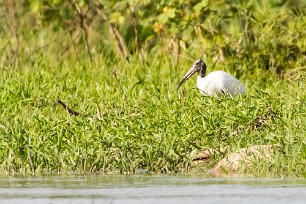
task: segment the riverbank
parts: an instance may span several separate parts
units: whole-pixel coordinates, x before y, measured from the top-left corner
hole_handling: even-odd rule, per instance
[[[306,81],[302,70],[292,70],[286,79],[279,79],[271,70],[252,75],[244,75],[240,79],[247,89],[247,94],[234,98],[212,98],[201,95],[195,87],[196,76],[188,81],[178,93],[175,88],[180,79],[193,62],[182,60],[178,67],[174,67],[167,58],[152,59],[150,65],[143,67],[139,61],[120,60],[114,63],[102,57],[82,65],[72,61],[58,63],[52,62],[42,56],[35,63],[22,66],[18,69],[5,68],[1,70],[0,83],[0,144],[0,174],[6,174],[84,172],[106,172],[118,171],[122,173],[132,173],[140,169],[154,173],[188,172],[194,170],[193,162],[200,152],[207,149],[215,150],[214,154],[197,171],[207,173],[223,158],[243,148],[249,148],[255,145],[272,145],[277,146],[267,159],[255,158],[251,165],[242,162],[237,172],[262,176],[268,175],[305,177],[306,151],[306,104]],[[73,110],[80,115],[65,110],[59,100]],[[208,72],[213,71],[208,63]],[[226,67],[216,67],[227,71]]]

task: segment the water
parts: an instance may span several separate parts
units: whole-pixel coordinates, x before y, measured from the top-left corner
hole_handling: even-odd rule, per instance
[[[108,204],[131,203],[171,203],[175,204],[186,203],[267,203],[306,203],[306,179],[242,179],[220,178],[209,178],[198,175],[139,175],[130,176],[124,175],[93,175],[87,176],[73,175],[71,176],[24,177],[20,178],[13,177],[7,178],[0,178],[0,204],[7,204],[19,203],[24,204],[54,203],[59,204],[88,204],[103,203]]]

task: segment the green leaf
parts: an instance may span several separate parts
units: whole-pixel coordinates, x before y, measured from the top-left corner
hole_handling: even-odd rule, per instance
[[[196,13],[196,15],[199,15],[202,10],[203,9],[207,7],[209,3],[209,0],[202,0],[202,1],[195,5],[194,8],[194,9]]]
[[[39,12],[41,10],[42,6],[42,1],[41,1],[35,0],[37,1],[32,1],[30,5],[31,11],[34,12]]]
[[[158,18],[159,22],[163,24],[167,22],[168,20],[168,14],[167,13],[163,13],[159,15]]]
[[[87,6],[88,4],[89,3],[85,0],[80,0],[78,4],[79,4],[79,8],[80,6],[81,8]]]
[[[167,11],[167,13],[169,18],[175,18],[176,14],[175,13],[176,9],[174,8],[170,9]]]
[[[111,14],[110,18],[110,22],[113,23],[118,23],[122,24],[123,23],[125,19],[120,12],[115,12]]]
[[[183,48],[184,50],[188,50],[187,49],[185,41],[181,40],[179,42],[181,48]]]
[[[50,1],[50,0],[47,2],[54,4],[52,5],[57,5],[63,3],[62,0],[54,0]]]

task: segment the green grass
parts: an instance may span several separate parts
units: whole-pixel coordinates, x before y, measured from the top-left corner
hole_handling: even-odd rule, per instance
[[[18,69],[6,68],[0,71],[0,174],[33,173],[103,172],[118,171],[124,173],[133,173],[141,168],[153,173],[164,172],[192,172],[191,161],[198,151],[206,148],[225,149],[226,153],[233,152],[241,148],[261,144],[275,144],[279,147],[270,161],[259,161],[251,168],[242,168],[242,173],[264,176],[268,175],[283,176],[297,176],[306,177],[305,165],[306,161],[306,81],[301,71],[295,71],[285,82],[273,77],[273,72],[268,72],[263,75],[243,76],[241,80],[246,85],[247,94],[233,99],[225,98],[220,99],[202,96],[195,88],[195,77],[185,83],[179,92],[175,91],[176,84],[193,62],[181,61],[180,67],[172,67],[171,62],[164,57],[152,59],[150,65],[144,68],[136,61],[129,62],[124,60],[113,63],[98,55],[95,61],[81,66],[74,61],[58,62],[54,63],[42,57],[32,64],[26,64]],[[82,113],[82,116],[72,116],[54,101],[58,99],[64,101],[69,107]],[[199,170],[206,172],[225,156],[221,153],[216,155],[204,166]],[[96,116],[99,108],[100,117]],[[221,69],[225,67],[215,67]]]
[[[85,22],[93,59],[91,63],[84,42],[84,36],[75,20],[79,19],[76,15],[66,16],[66,23],[61,23],[55,18],[44,18],[49,12],[42,10],[35,14],[26,3],[16,3],[16,9],[6,4],[0,9],[2,26],[0,32],[0,174],[28,174],[82,172],[109,172],[134,173],[141,169],[154,173],[191,172],[207,172],[225,156],[242,148],[257,145],[275,145],[275,151],[270,160],[255,159],[253,167],[241,166],[239,173],[258,176],[291,176],[306,177],[306,78],[305,74],[306,26],[304,2],[279,2],[253,0],[249,2],[213,2],[197,16],[192,4],[186,6],[186,15],[178,15],[182,5],[172,4],[177,10],[177,16],[169,19],[163,26],[165,31],[155,34],[154,25],[162,11],[167,6],[165,2],[158,8],[138,7],[140,42],[144,56],[144,67],[139,61],[135,46],[129,9],[121,10],[127,21],[122,24],[113,24],[121,34],[129,50],[125,57],[120,57],[113,38],[108,34],[109,24],[90,7]],[[208,66],[208,72],[219,69],[227,71],[241,80],[248,93],[233,99],[204,97],[196,88],[195,77],[186,82],[179,91],[175,90],[177,84],[194,61],[186,61],[188,57],[204,59]],[[207,148],[218,150],[205,165],[194,167],[192,160],[199,151]],[[80,116],[71,115],[55,101],[60,100],[76,111],[81,112]],[[62,17],[72,9],[67,2],[60,13]],[[106,11],[110,15],[120,12],[116,6]],[[178,66],[174,66],[176,56],[180,56]],[[140,17],[144,12],[148,12],[148,16]],[[181,49],[175,49],[179,44]]]

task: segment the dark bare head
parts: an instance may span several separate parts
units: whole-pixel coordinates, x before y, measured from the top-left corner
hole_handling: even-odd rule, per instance
[[[178,84],[176,89],[180,89],[178,88],[186,81],[196,72],[198,72],[199,76],[204,77],[206,76],[206,63],[204,62],[200,59],[196,61],[195,61],[193,65],[190,69],[185,75],[182,80]]]

